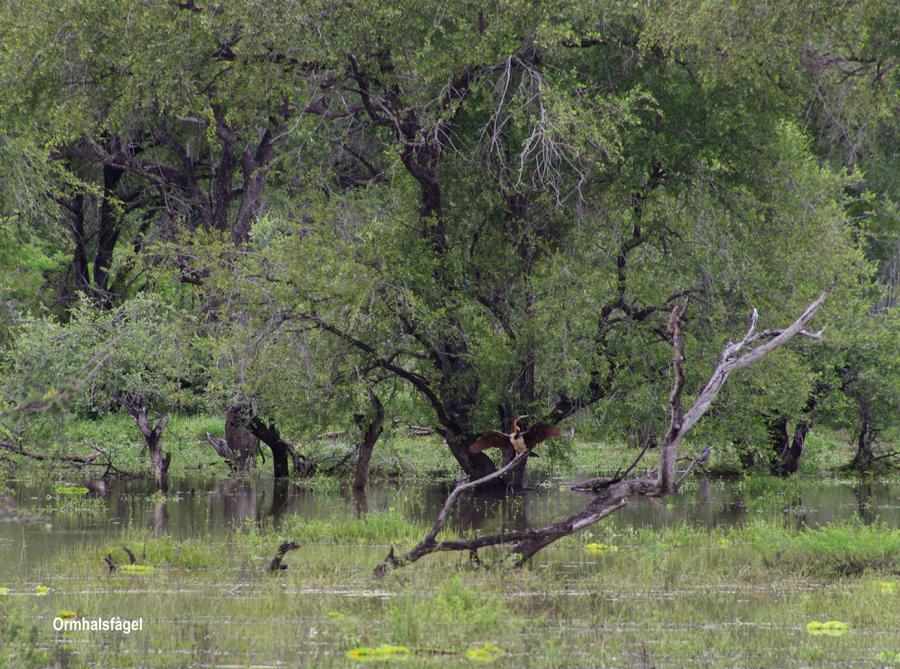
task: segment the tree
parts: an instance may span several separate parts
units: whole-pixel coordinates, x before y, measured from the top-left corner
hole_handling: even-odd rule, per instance
[[[191,324],[184,314],[163,302],[141,296],[110,310],[101,309],[85,299],[75,309],[70,320],[63,325],[51,317],[25,319],[18,328],[15,344],[5,358],[2,395],[6,402],[18,403],[36,396],[51,398],[66,390],[65,408],[77,415],[95,417],[114,411],[121,405],[135,420],[150,456],[159,490],[166,491],[171,454],[163,451],[161,436],[169,418],[160,413],[176,408],[196,407],[199,401],[184,385],[184,378],[202,378],[197,352],[191,346]],[[69,386],[75,379],[74,392]]]
[[[686,304],[682,302],[673,308],[668,325],[672,338],[672,388],[669,401],[670,423],[661,448],[661,458],[654,474],[628,478],[640,458],[623,474],[612,479],[595,480],[587,483],[596,495],[582,510],[567,518],[542,528],[452,541],[437,541],[455,502],[463,493],[486,483],[517,465],[528,454],[522,453],[501,469],[482,478],[460,482],[449,495],[433,527],[423,540],[398,559],[392,547],[386,558],[375,570],[376,575],[385,575],[390,569],[405,566],[433,552],[467,550],[476,561],[478,549],[503,544],[511,544],[507,556],[517,559],[516,566],[520,567],[539,551],[558,540],[590,526],[626,505],[631,497],[640,496],[662,497],[674,493],[696,464],[708,455],[712,447],[708,447],[699,458],[693,461],[677,481],[676,474],[679,444],[683,437],[709,410],[732,372],[752,365],[799,334],[818,340],[822,333],[809,333],[804,328],[813,318],[827,297],[827,291],[813,301],[800,316],[784,329],[757,331],[757,311],[753,311],[747,331],[739,342],[726,345],[713,372],[689,409],[684,409],[682,399],[685,387],[685,343],[682,337],[682,318]]]
[[[544,8],[520,8],[501,19],[465,10],[432,36],[430,24],[373,5],[364,31],[325,12],[309,87],[316,91],[304,111],[327,120],[372,169],[366,187],[308,194],[298,223],[285,221],[270,259],[270,289],[277,311],[331,336],[355,356],[360,367],[374,367],[409,384],[433,414],[435,424],[465,472],[476,478],[494,470],[494,463],[467,448],[480,431],[523,411],[557,422],[615,396],[625,387],[651,384],[658,396],[666,346],[663,327],[670,307],[687,293],[696,297],[687,316],[708,326],[696,334],[712,349],[746,304],[796,304],[837,276],[843,284],[860,261],[846,237],[841,177],[818,164],[799,125],[789,117],[799,86],[784,91],[755,59],[761,50],[776,48],[761,24],[753,27],[754,48],[722,60],[684,37],[695,24],[664,26],[644,13],[623,7],[590,13],[567,4],[564,23],[551,22]]]

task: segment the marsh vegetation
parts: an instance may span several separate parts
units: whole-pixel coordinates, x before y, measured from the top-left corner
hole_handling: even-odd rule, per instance
[[[580,667],[897,665],[898,475],[900,428],[900,195],[897,176],[898,3],[575,0],[508,2],[275,0],[205,1],[8,0],[0,5],[0,656],[8,666],[346,666],[353,663]],[[143,618],[145,626],[127,634],[56,630],[53,623],[86,617]]]

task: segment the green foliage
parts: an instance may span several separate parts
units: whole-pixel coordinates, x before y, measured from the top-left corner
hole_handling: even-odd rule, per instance
[[[84,300],[67,323],[61,324],[51,317],[25,319],[19,327],[15,345],[7,354],[3,376],[2,394],[6,402],[15,403],[37,400],[47,405],[61,404],[78,415],[97,417],[116,408],[118,397],[128,393],[145,395],[157,411],[198,406],[194,394],[184,387],[186,379],[195,384],[202,383],[204,373],[192,344],[192,333],[185,315],[163,302],[147,297],[138,297],[110,311],[98,309]]]
[[[688,295],[688,394],[697,390],[725,341],[741,335],[751,307],[759,308],[763,326],[778,326],[831,282],[836,288],[821,322],[835,322],[854,304],[838,344],[820,355],[799,344],[729,384],[698,437],[764,452],[766,417],[804,414],[810,394],[824,384],[821,413],[835,426],[852,422],[835,388],[875,405],[877,429],[897,424],[896,389],[875,371],[900,359],[889,340],[896,318],[871,317],[873,281],[890,282],[896,258],[897,193],[891,153],[896,137],[896,7],[885,0],[846,4],[667,1],[650,7],[628,2],[481,3],[447,9],[440,1],[346,4],[252,0],[209,8],[192,4],[13,0],[0,15],[0,79],[7,84],[0,111],[0,268],[1,291],[13,297],[0,315],[0,333],[22,311],[47,305],[72,322],[53,335],[32,316],[18,333],[6,393],[11,401],[32,362],[39,378],[28,392],[62,391],[72,372],[39,351],[58,352],[82,367],[112,335],[104,318],[70,302],[79,291],[106,307],[135,295],[188,309],[130,316],[150,327],[122,330],[132,344],[108,379],[84,393],[76,409],[85,416],[105,413],[111,392],[145,389],[166,407],[196,408],[196,400],[173,380],[204,381],[208,409],[247,404],[299,438],[341,427],[357,442],[372,411],[368,390],[374,387],[390,415],[442,428],[454,439],[498,426],[498,410],[557,418],[589,405],[605,436],[620,439],[627,428],[663,433],[670,357],[664,327],[671,305]],[[103,211],[119,240],[105,261],[98,250]],[[160,347],[156,372],[135,363]],[[852,381],[835,383],[835,366],[849,366]],[[107,287],[96,286],[99,270],[111,271]]]

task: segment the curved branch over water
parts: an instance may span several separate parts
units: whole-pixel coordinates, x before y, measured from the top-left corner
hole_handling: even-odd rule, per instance
[[[385,559],[374,570],[376,575],[384,575],[392,569],[408,565],[431,553],[446,551],[468,551],[475,559],[479,548],[508,544],[507,556],[515,558],[517,566],[521,566],[536,553],[557,540],[587,527],[625,506],[630,497],[641,496],[661,497],[676,492],[684,477],[676,482],[675,469],[681,439],[709,409],[731,372],[753,364],[798,335],[819,339],[822,331],[812,334],[803,330],[819,310],[831,289],[822,294],[786,329],[756,332],[757,312],[753,311],[747,333],[738,344],[726,343],[716,368],[690,408],[684,412],[682,405],[685,358],[681,324],[686,304],[677,304],[672,311],[668,326],[674,351],[672,361],[674,382],[670,398],[671,421],[662,447],[659,468],[654,475],[609,481],[595,493],[594,498],[580,511],[558,522],[539,529],[510,532],[467,539],[437,541],[460,495],[502,476],[527,456],[527,452],[518,455],[503,467],[481,478],[460,481],[447,498],[431,530],[416,546],[400,557],[395,556],[393,546]],[[689,468],[687,473],[708,453],[708,449]],[[762,344],[752,347],[764,339]]]

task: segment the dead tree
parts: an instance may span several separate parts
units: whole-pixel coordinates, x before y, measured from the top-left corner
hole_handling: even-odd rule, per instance
[[[236,456],[236,471],[247,471],[253,469],[256,464],[256,457],[259,452],[260,439],[245,427],[245,417],[248,413],[247,407],[232,405],[227,409],[225,423],[225,441],[228,447]]]
[[[259,451],[259,438],[244,426],[246,411],[240,407],[230,406],[227,412],[225,426],[225,439],[206,433],[206,439],[213,448],[225,461],[232,472],[243,472],[255,469],[256,457]]]
[[[791,325],[782,330],[757,330],[757,311],[753,311],[747,333],[739,343],[727,343],[711,376],[691,407],[685,412],[681,401],[684,388],[684,341],[682,335],[682,321],[685,305],[680,303],[673,309],[669,323],[673,352],[673,385],[670,397],[670,422],[662,445],[659,465],[655,473],[632,478],[616,477],[593,488],[593,498],[581,511],[562,520],[539,529],[531,529],[457,540],[438,540],[438,536],[443,529],[456,502],[462,494],[500,477],[520,464],[528,453],[520,454],[500,469],[476,480],[460,481],[448,497],[431,530],[424,539],[402,556],[397,557],[392,547],[388,555],[375,570],[376,575],[384,575],[392,569],[408,565],[429,554],[444,551],[466,551],[475,559],[478,549],[500,545],[507,546],[507,557],[512,558],[517,566],[522,566],[537,552],[561,538],[572,534],[589,526],[626,505],[630,497],[641,496],[660,497],[674,493],[696,464],[708,454],[708,449],[688,466],[680,479],[676,479],[676,463],[681,439],[706,413],[733,371],[750,366],[797,335],[820,339],[822,332],[810,333],[804,329],[821,307],[827,296],[826,290]]]
[[[147,401],[144,395],[127,393],[123,396],[116,396],[117,400],[134,419],[144,439],[145,448],[149,453],[154,469],[157,489],[162,492],[168,492],[168,470],[171,460],[171,453],[163,451],[161,440],[162,433],[168,423],[168,416],[161,416],[157,414],[155,426],[151,423]]]

